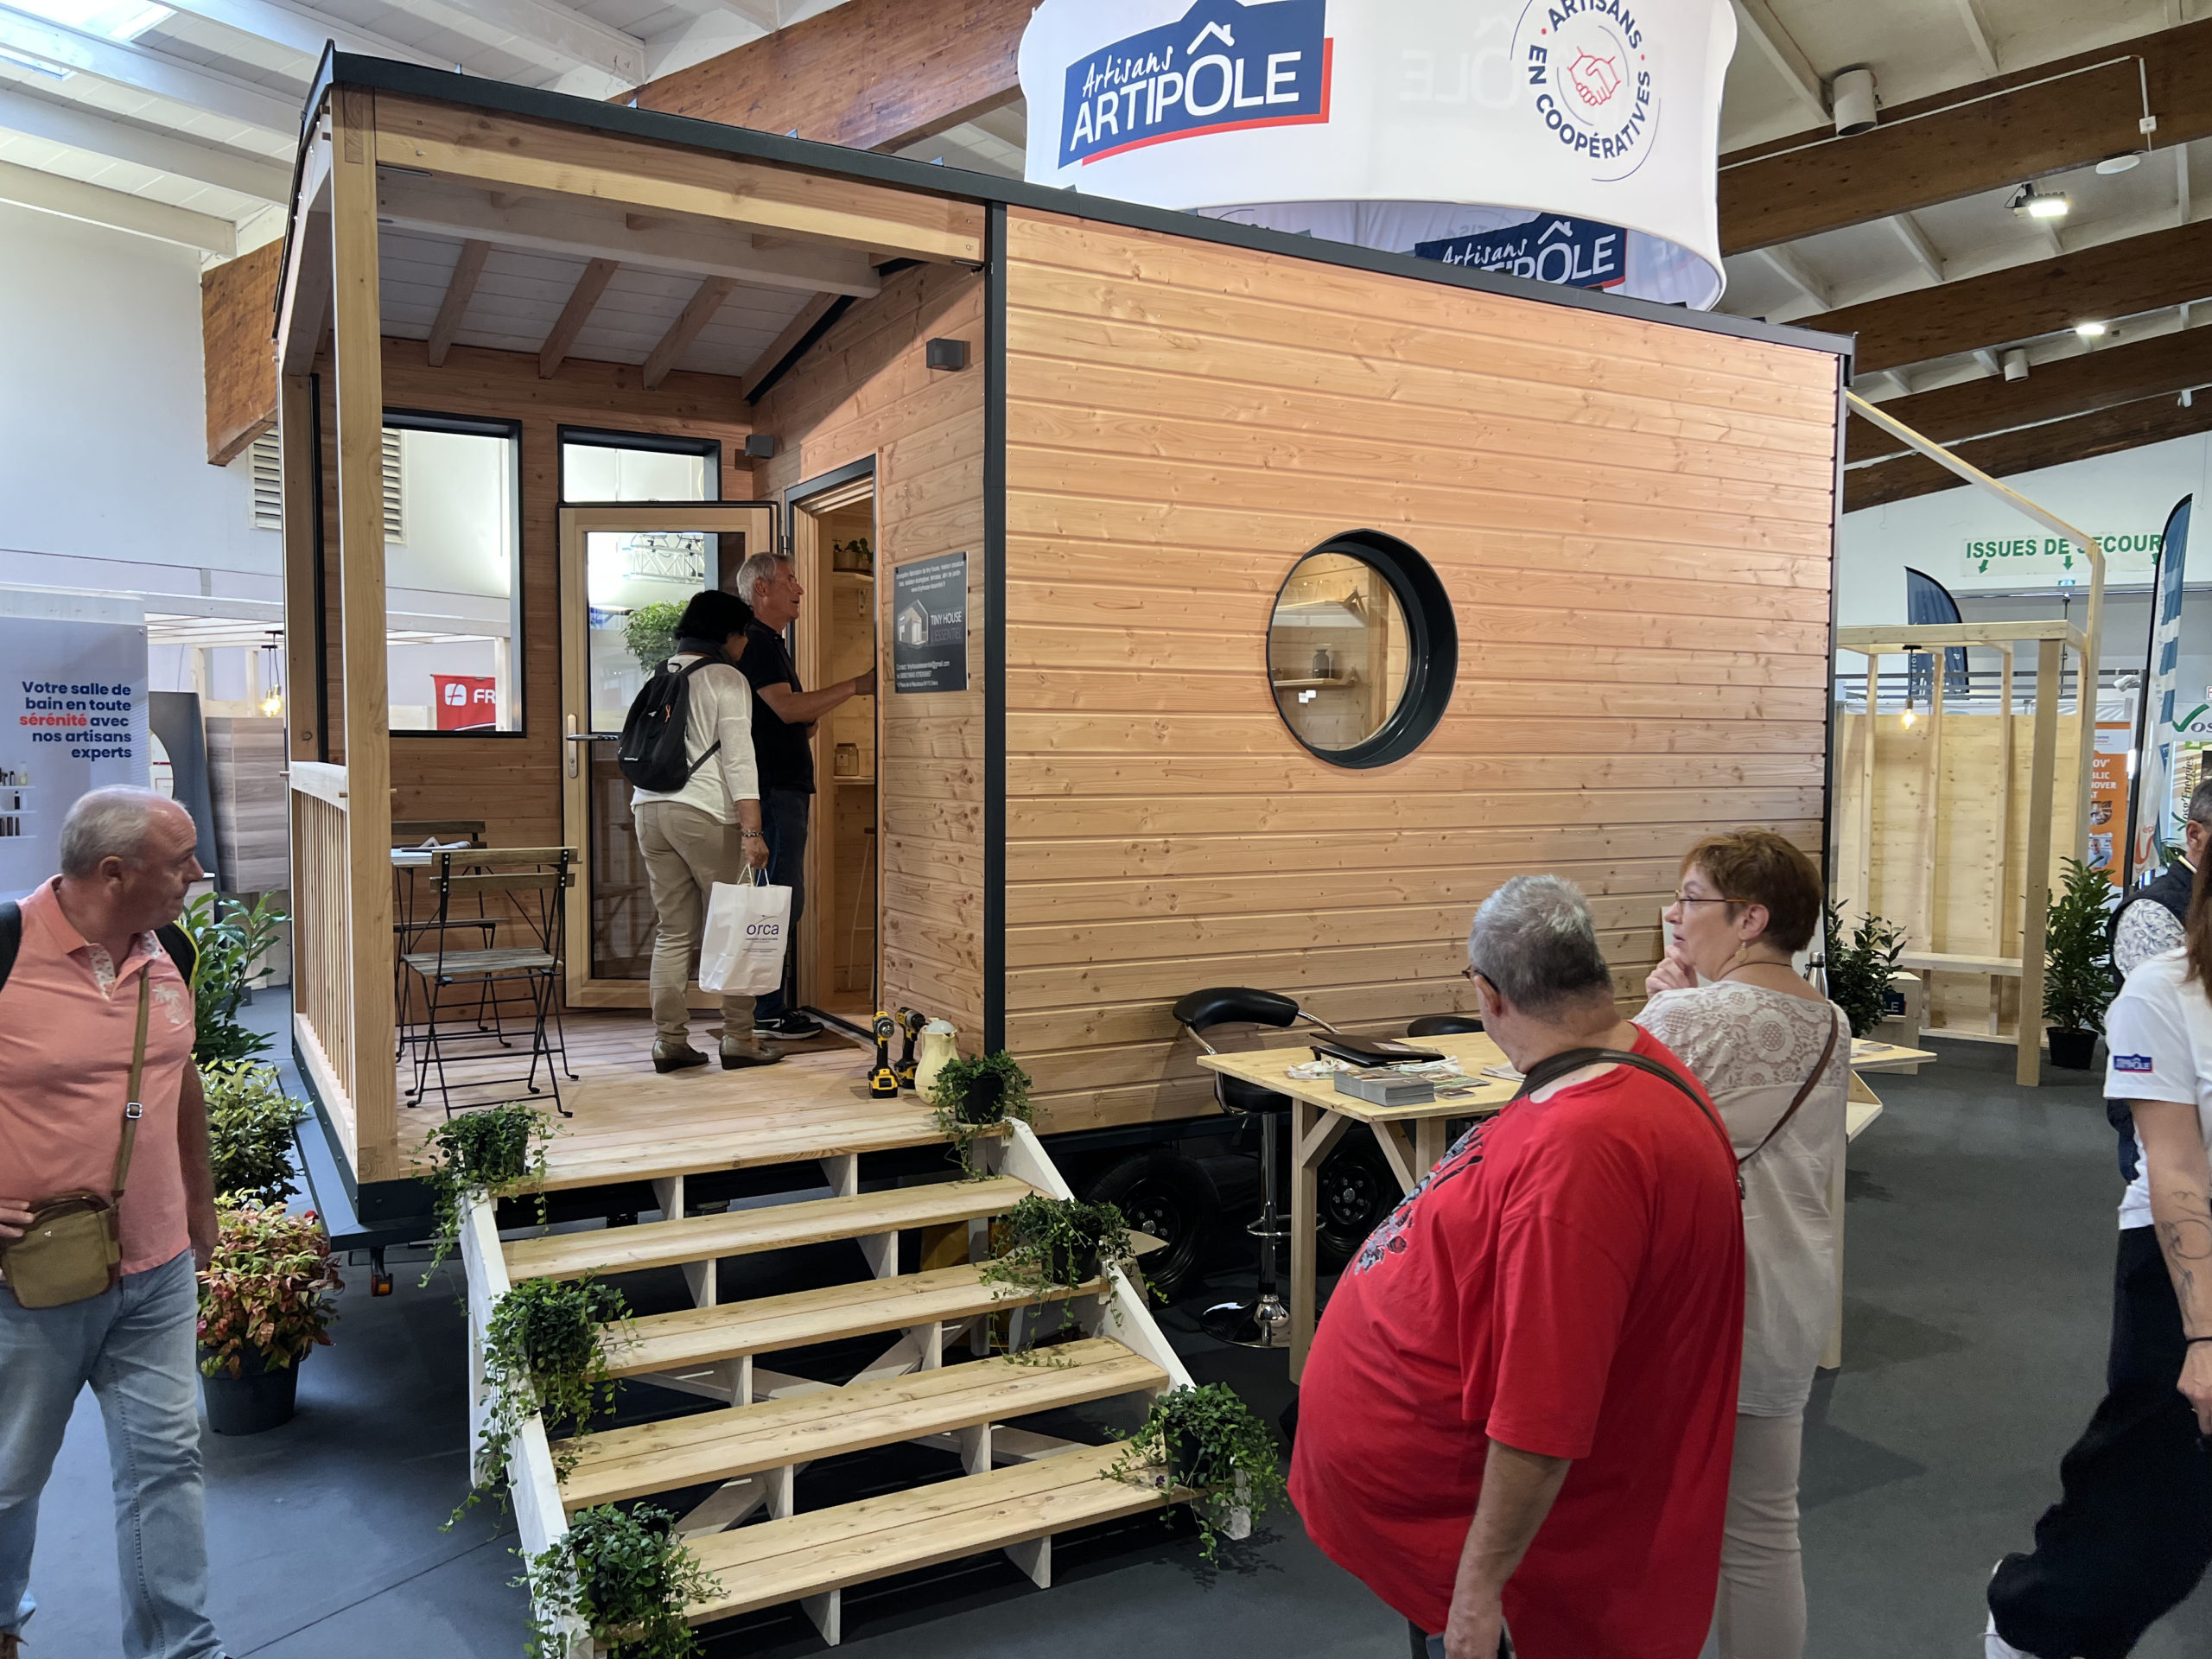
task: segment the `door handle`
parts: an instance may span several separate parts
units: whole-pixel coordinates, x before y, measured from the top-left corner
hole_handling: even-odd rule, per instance
[[[573,713],[565,716],[565,741],[569,746],[591,741],[590,734],[578,731],[578,717]],[[567,774],[571,779],[579,776],[579,751],[574,747],[569,747],[566,752]]]

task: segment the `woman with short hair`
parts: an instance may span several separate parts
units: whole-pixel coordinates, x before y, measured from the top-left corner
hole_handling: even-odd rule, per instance
[[[1713,1637],[1721,1659],[1800,1659],[1806,1621],[1796,1501],[1803,1413],[1837,1306],[1831,1182],[1844,1147],[1851,1034],[1845,1016],[1791,965],[1822,921],[1825,887],[1814,861],[1782,835],[1751,829],[1705,838],[1684,857],[1674,903],[1664,912],[1675,939],[1645,986],[1651,998],[1635,1022],[1671,1049],[1704,1084],[1733,1141],[1745,1192],[1745,1321],[1737,1424]]]

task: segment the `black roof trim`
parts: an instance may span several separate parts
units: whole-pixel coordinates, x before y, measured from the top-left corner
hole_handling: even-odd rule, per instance
[[[327,50],[308,95],[302,130],[333,85],[367,87],[815,171],[980,204],[998,203],[1343,267],[1850,357],[1855,338],[1469,270],[1422,258],[994,177],[963,169],[532,88],[386,60]]]

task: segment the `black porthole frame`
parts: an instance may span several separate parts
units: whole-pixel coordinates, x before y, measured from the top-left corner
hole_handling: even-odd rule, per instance
[[[1268,613],[1268,637],[1290,578],[1308,558],[1333,551],[1353,556],[1379,572],[1388,582],[1407,621],[1409,663],[1404,690],[1382,727],[1359,743],[1344,750],[1320,749],[1306,741],[1282,712],[1268,669],[1265,640],[1260,670],[1268,682],[1268,696],[1286,729],[1304,749],[1325,763],[1351,770],[1385,766],[1412,754],[1435,728],[1449,704],[1455,684],[1459,651],[1456,621],[1450,598],[1434,569],[1413,546],[1395,537],[1369,528],[1336,533],[1298,558],[1285,576]]]

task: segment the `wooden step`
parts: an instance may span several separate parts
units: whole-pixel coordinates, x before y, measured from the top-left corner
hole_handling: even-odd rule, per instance
[[[587,1272],[607,1274],[629,1272],[998,1216],[1034,1190],[1020,1180],[995,1177],[978,1181],[950,1181],[820,1200],[777,1205],[625,1227],[556,1235],[507,1243],[503,1249],[510,1280],[575,1278]]]
[[[635,1319],[626,1329],[611,1327],[601,1338],[610,1373],[618,1376],[681,1370],[741,1356],[787,1350],[847,1338],[966,1319],[1036,1303],[1099,1294],[1104,1287],[1100,1280],[1076,1287],[1051,1287],[1040,1296],[1010,1293],[1011,1287],[983,1281],[980,1264],[965,1264],[914,1274],[871,1280],[767,1298]]]
[[[642,1143],[633,1133],[581,1131],[556,1136],[546,1149],[543,1188],[549,1190],[783,1164],[944,1143],[930,1108],[910,1096],[878,1102],[867,1098],[864,1084],[839,1083],[837,1098],[781,1104],[767,1103],[719,1129],[658,1135]],[[781,1067],[739,1076],[772,1078]]]
[[[579,1459],[562,1483],[563,1503],[569,1510],[790,1465],[1142,1390],[1158,1391],[1168,1382],[1165,1372],[1111,1338],[1091,1338],[1054,1347],[1050,1364],[997,1357],[587,1435],[569,1444]]]
[[[703,1623],[1158,1508],[1189,1497],[1188,1492],[1131,1486],[1100,1478],[1125,1448],[1111,1446],[1083,1449],[825,1510],[690,1539],[690,1548],[719,1584],[718,1592],[686,1610],[688,1620]]]

